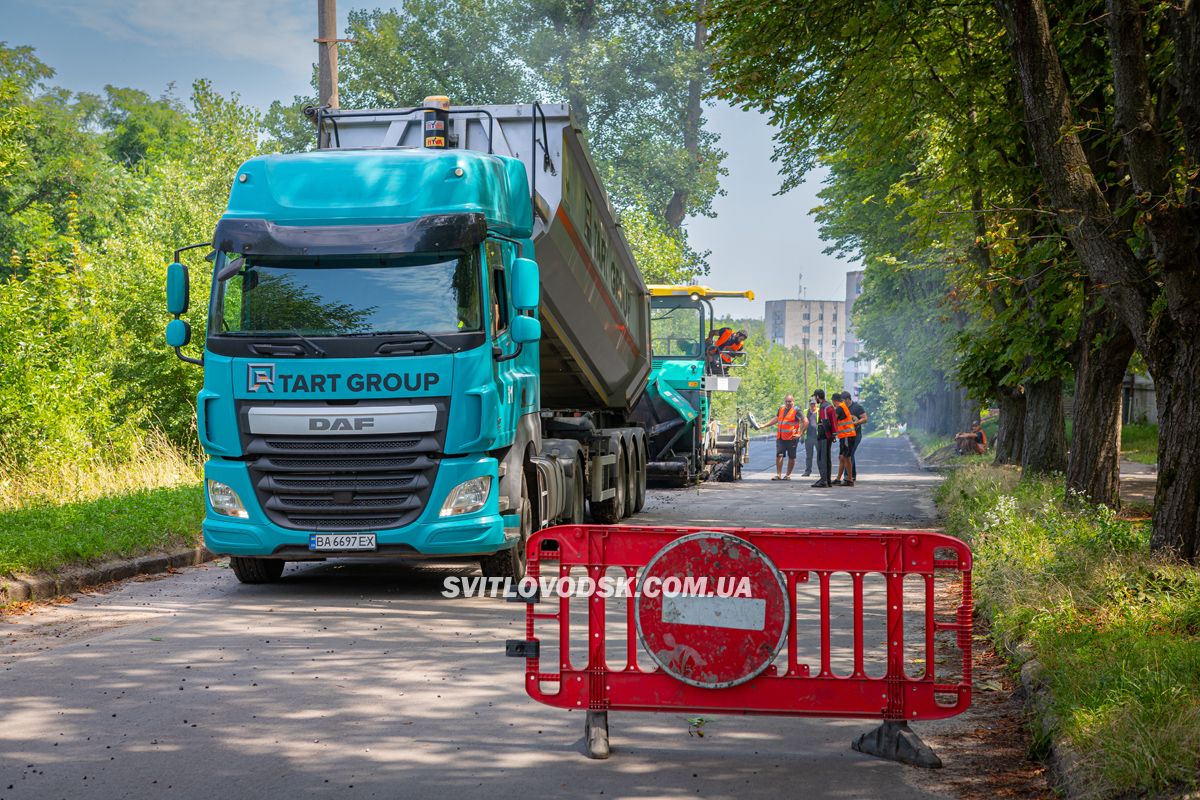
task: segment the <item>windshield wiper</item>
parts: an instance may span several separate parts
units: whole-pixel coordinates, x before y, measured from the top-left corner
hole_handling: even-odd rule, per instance
[[[395,331],[377,331],[349,334],[347,335],[356,337],[379,336],[417,336],[422,337],[434,343],[451,352],[458,352],[461,348],[450,343],[439,337],[420,330],[399,330]]]
[[[294,331],[268,332],[230,332],[222,335],[243,337],[248,338],[294,338],[298,339],[308,346],[316,354],[322,356],[327,356],[327,351],[322,348],[309,338],[298,332]]]

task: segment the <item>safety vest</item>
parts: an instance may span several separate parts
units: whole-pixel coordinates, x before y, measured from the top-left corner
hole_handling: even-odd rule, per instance
[[[725,327],[718,330],[717,335],[714,341],[714,347],[719,349],[725,346],[733,336],[734,332],[731,328]]]
[[[724,363],[728,364],[732,364],[732,357],[731,352],[735,354],[742,350],[744,343],[742,342],[736,342],[738,343],[729,344],[721,353],[721,357]]]
[[[788,411],[784,406],[780,407],[777,413],[777,422],[778,438],[786,441],[795,438],[799,432],[800,424],[800,419],[798,413],[798,409],[794,406]]]
[[[836,437],[842,439],[855,437],[856,433],[854,425],[851,421],[852,416],[849,411],[848,406],[844,403],[838,402],[835,407],[845,413],[845,419],[837,418]]]

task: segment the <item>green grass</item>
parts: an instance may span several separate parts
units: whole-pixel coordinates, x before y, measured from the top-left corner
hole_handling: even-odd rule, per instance
[[[1145,424],[1131,424],[1123,426],[1121,440],[1121,454],[1124,459],[1143,464],[1157,464],[1158,425]]]
[[[924,431],[910,426],[908,430],[908,435],[913,442],[920,457],[924,459],[943,447],[953,444],[953,438]]]
[[[202,489],[198,484],[132,491],[128,493],[61,505],[40,505],[0,511],[0,575],[22,572],[51,571],[65,566],[113,558],[140,555],[150,551],[199,543],[203,510]]]
[[[1057,730],[1073,744],[1080,758],[1076,777],[1086,797],[1149,793],[1200,785],[1200,569],[1149,554],[1148,525],[1121,519],[1112,511],[1067,500],[1059,480],[1021,480],[1018,469],[975,465],[951,473],[936,493],[950,532],[970,542],[975,554],[975,590],[979,609],[991,619],[993,634],[1003,644],[1026,643],[1044,667],[1043,675],[1051,690]]]

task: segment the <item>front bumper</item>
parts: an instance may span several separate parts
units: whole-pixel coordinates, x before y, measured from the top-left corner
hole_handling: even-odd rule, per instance
[[[249,519],[240,519],[216,514],[206,498],[206,516],[202,526],[207,549],[217,554],[247,556],[276,556],[292,560],[326,558],[377,558],[390,555],[411,557],[466,556],[491,554],[512,545],[517,536],[518,521],[515,515],[502,516],[498,509],[499,486],[496,460],[488,457],[462,457],[441,459],[429,502],[415,521],[399,528],[376,531],[378,551],[341,553],[335,552],[314,553],[308,550],[309,534],[322,531],[292,530],[276,525],[268,519],[258,504],[246,464],[238,461],[211,460],[205,464],[205,478],[225,483],[236,491],[247,509]],[[471,514],[443,518],[438,515],[444,501],[454,487],[465,480],[481,476],[492,477],[492,488],[484,509]]]

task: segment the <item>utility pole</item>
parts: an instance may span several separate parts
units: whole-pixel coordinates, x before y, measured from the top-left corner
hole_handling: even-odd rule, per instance
[[[336,0],[317,0],[318,22],[318,37],[314,40],[318,45],[318,61],[319,87],[318,108],[339,108],[338,87],[338,50]],[[322,131],[318,145],[322,148],[330,146],[329,133]]]
[[[810,397],[808,379],[808,340],[809,342],[808,330],[811,325],[811,318],[808,325],[804,325],[803,315],[801,318],[803,350],[803,377],[805,404],[806,414],[807,412],[807,402]],[[799,273],[799,279],[798,292],[801,298],[802,306],[801,304],[802,314],[806,304],[804,303],[805,289],[803,282],[803,274]]]
[[[319,94],[318,101],[320,105],[335,109],[339,107],[338,90],[338,41],[336,0],[318,0],[318,38],[314,41],[318,42]]]

